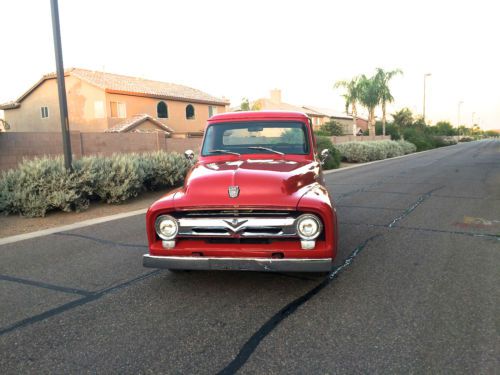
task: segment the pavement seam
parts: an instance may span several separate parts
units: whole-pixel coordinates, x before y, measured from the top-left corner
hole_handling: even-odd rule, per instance
[[[75,308],[97,300],[106,295],[117,290],[125,288],[131,285],[156,275],[163,270],[154,270],[154,271],[147,273],[126,281],[117,285],[112,286],[90,294],[82,298],[77,299],[41,313],[22,320],[18,321],[0,329],[0,336],[25,327],[52,317]]]
[[[485,233],[478,233],[459,231],[454,231],[426,228],[412,227],[404,226],[398,225],[400,226],[394,226],[389,229],[397,229],[418,231],[440,233],[456,235],[465,235],[465,236],[482,238],[495,239],[500,241],[500,235]],[[390,228],[385,224],[358,223],[354,222],[339,222],[340,225],[364,226],[368,227],[381,228]]]
[[[80,289],[68,287],[61,286],[44,282],[27,279],[15,277],[7,275],[0,275],[0,280],[5,281],[17,283],[42,288],[64,293],[75,294],[84,296],[88,296],[92,294],[92,292]]]
[[[233,374],[242,368],[258,346],[280,323],[295,312],[303,305],[316,295],[334,280],[343,270],[351,265],[354,260],[372,240],[381,236],[381,234],[377,234],[367,239],[357,246],[345,260],[342,264],[329,273],[320,283],[301,296],[289,303],[264,323],[245,343],[241,348],[235,358],[218,373],[220,375]]]

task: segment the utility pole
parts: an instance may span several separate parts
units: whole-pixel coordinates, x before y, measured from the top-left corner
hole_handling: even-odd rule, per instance
[[[426,110],[426,78],[432,75],[430,74],[432,73],[428,73],[424,74],[424,83],[423,100],[423,118],[425,124]]]
[[[66,169],[72,171],[72,157],[70,137],[66,92],[65,88],[64,73],[60,28],[58,5],[58,0],[51,0],[51,6],[52,22],[54,45],[56,65],[57,78],[59,102],[61,127],[65,165]]]

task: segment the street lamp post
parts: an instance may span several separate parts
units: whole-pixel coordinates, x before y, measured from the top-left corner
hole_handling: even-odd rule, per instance
[[[430,74],[432,73],[428,73],[424,74],[424,82],[423,99],[423,118],[425,124],[426,110],[426,78],[432,75]]]
[[[463,101],[459,101],[458,103],[457,118],[457,128],[460,128],[460,114],[461,106],[464,102]]]

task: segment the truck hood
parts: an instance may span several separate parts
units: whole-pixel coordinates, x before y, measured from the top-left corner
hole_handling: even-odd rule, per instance
[[[295,209],[300,199],[306,191],[310,189],[311,185],[319,181],[319,163],[312,161],[302,161],[280,160],[247,159],[245,160],[213,162],[209,163],[199,163],[195,165],[187,177],[183,188],[174,195],[174,205],[176,209],[211,208],[270,207]],[[231,198],[228,191],[230,186],[238,186],[239,194],[236,198]]]

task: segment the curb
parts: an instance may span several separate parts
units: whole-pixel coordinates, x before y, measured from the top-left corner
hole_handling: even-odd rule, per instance
[[[141,209],[137,210],[118,214],[102,217],[86,220],[67,225],[55,227],[33,232],[1,238],[0,241],[0,245],[3,245],[44,236],[52,234],[81,228],[120,219],[147,213],[147,209]]]

